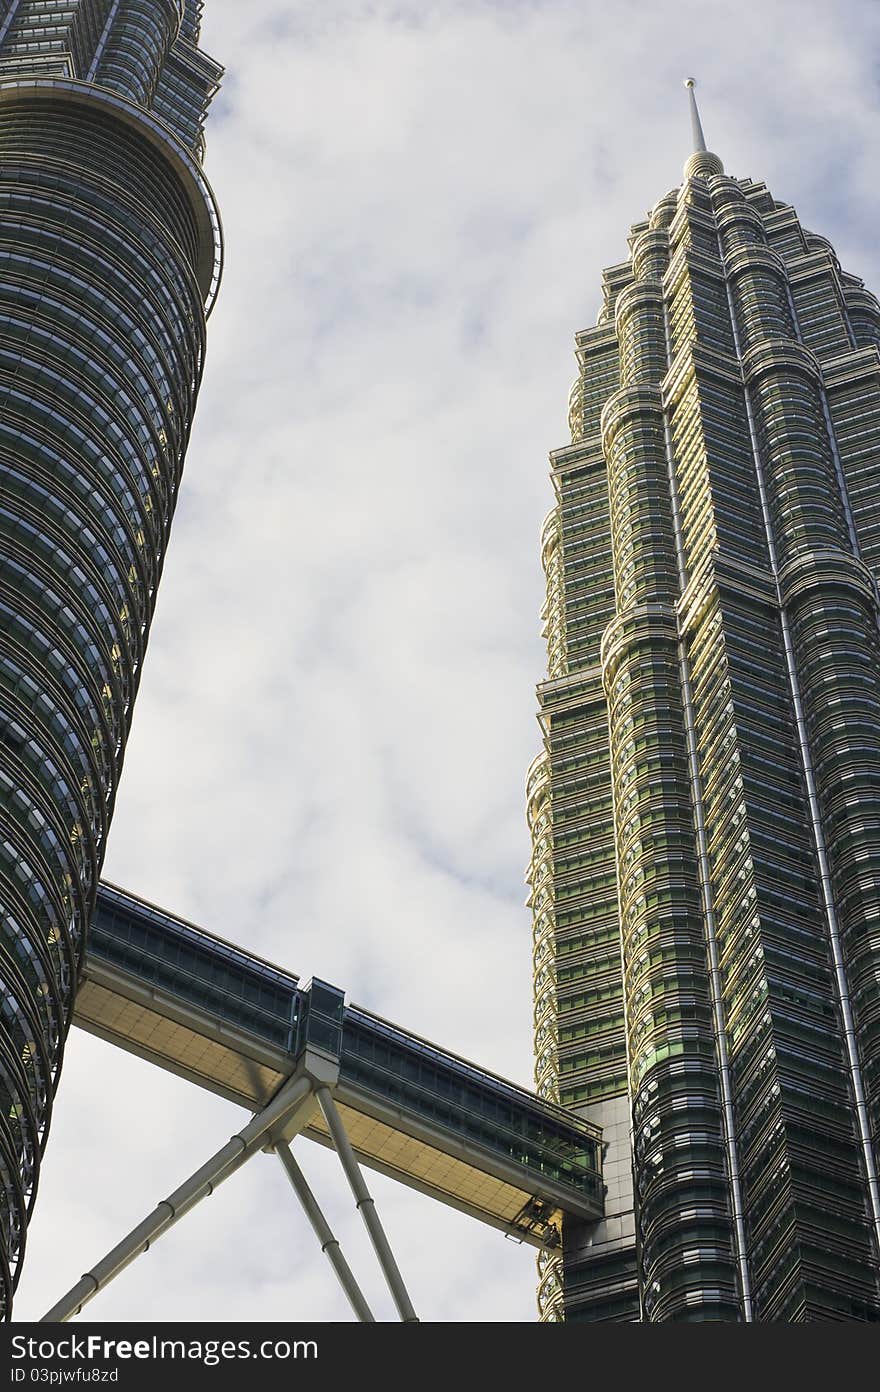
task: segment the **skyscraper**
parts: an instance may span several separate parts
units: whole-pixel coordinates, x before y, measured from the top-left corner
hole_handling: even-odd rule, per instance
[[[201,171],[203,120],[222,71],[198,49],[201,0],[6,0],[0,15],[0,808],[0,997],[0,1301],[6,1314],[16,1284],[90,917],[202,369],[206,315],[218,291],[222,242],[215,202]]]
[[[571,444],[550,455],[556,500],[542,530],[548,675],[538,688],[544,747],[528,773],[538,1089],[604,1127],[607,1201],[602,1225],[567,1224],[563,1258],[543,1257],[539,1301],[544,1317],[577,1320],[880,1320],[878,1153],[880,1149],[880,407],[880,305],[764,183],[730,177],[705,143],[690,83],[694,147],[681,183],[630,231],[628,260],[605,271],[599,324],[577,335],[578,376],[570,397]]]

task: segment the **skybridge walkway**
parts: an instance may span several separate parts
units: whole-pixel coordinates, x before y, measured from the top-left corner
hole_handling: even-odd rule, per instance
[[[109,884],[102,884],[91,926],[84,978],[76,1002],[75,1023],[96,1035],[258,1114],[267,1107],[296,1073],[304,1054],[319,1055],[331,1065],[333,1101],[358,1161],[539,1248],[559,1245],[563,1214],[597,1221],[603,1214],[600,1132],[566,1111],[345,1000],[342,990],[315,979],[309,983]],[[314,1098],[297,1132],[324,1145],[335,1145],[328,1120]]]

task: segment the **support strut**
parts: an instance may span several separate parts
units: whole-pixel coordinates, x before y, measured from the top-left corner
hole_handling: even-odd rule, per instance
[[[43,1318],[41,1322],[63,1322],[80,1312],[86,1303],[90,1300],[186,1213],[207,1196],[265,1144],[269,1134],[283,1123],[289,1135],[291,1122],[300,1129],[307,1124],[310,1108],[301,1106],[312,1094],[312,1083],[306,1076],[289,1079],[273,1100],[172,1194],[164,1200],[64,1296]],[[302,1114],[297,1118],[293,1115],[298,1111]]]
[[[286,1142],[282,1141],[275,1144],[275,1149],[320,1244],[322,1252],[326,1255],[358,1320],[362,1322],[375,1322],[375,1318],[328,1223],[325,1218],[303,1173]]]
[[[328,1087],[322,1086],[315,1091],[317,1099],[328,1126],[332,1140],[347,1178],[397,1309],[403,1322],[419,1322],[372,1199],[352,1149],[340,1115]]]

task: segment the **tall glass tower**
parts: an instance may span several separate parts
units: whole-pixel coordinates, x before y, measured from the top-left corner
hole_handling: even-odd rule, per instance
[[[577,335],[578,376],[570,397],[571,444],[550,455],[556,500],[542,530],[548,675],[538,688],[543,749],[528,773],[538,1089],[604,1127],[606,1221],[566,1227],[563,1261],[543,1259],[539,1301],[544,1318],[617,1321],[879,1320],[880,1128],[880,306],[858,278],[841,269],[833,249],[759,182],[726,176],[720,158],[707,151],[689,80],[694,147],[681,183],[630,231],[628,260],[605,271],[599,324]]]
[[[0,978],[0,1307],[7,1316],[19,1271],[66,1036],[202,368],[206,321],[220,279],[221,235],[214,200],[201,172],[203,120],[222,71],[198,49],[201,0],[4,0],[0,10]]]

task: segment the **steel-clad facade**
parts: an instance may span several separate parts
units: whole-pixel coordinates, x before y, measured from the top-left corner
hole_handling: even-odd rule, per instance
[[[540,1091],[604,1127],[607,1197],[602,1225],[569,1224],[564,1258],[542,1257],[538,1303],[546,1320],[878,1320],[878,1157],[880,1146],[880,627],[880,306],[858,278],[841,269],[833,250],[760,182],[726,177],[719,159],[698,145],[683,179],[630,234],[628,260],[606,271],[599,324],[577,336],[578,375],[570,399],[571,445],[550,455],[556,502],[542,529],[548,674],[538,688],[544,747],[529,772],[527,798],[534,847],[528,875],[534,924],[537,1082]]]
[[[202,120],[221,71],[197,49],[199,4],[175,0],[11,0],[0,23],[0,802],[0,1011],[0,1301],[7,1316],[18,1274],[103,855],[203,364],[206,313],[216,292],[220,268],[220,231],[214,201],[200,170]]]

